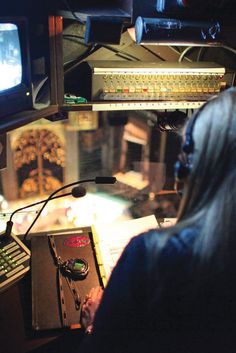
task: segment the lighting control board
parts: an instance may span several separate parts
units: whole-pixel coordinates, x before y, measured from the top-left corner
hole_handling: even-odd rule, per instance
[[[207,62],[143,62],[109,61],[88,61],[82,63],[79,68],[76,75],[76,81],[74,87],[76,93],[90,101],[170,101],[204,101],[226,88],[227,84],[225,80],[226,69],[218,64]]]
[[[11,233],[11,236],[6,238],[1,234],[0,241],[0,292],[6,289],[17,281],[25,275],[28,270],[29,272],[30,266],[30,251],[22,242],[18,237]]]

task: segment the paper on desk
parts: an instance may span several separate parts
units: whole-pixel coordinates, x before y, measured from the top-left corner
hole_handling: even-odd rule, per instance
[[[159,227],[157,221],[154,215],[143,217],[137,219],[133,219],[126,221],[118,222],[114,222],[111,224],[102,225],[97,223],[93,228],[97,237],[98,244],[100,255],[103,264],[103,268],[105,275],[107,281],[110,276],[111,272],[116,264],[123,250],[130,240],[135,236],[150,229]]]

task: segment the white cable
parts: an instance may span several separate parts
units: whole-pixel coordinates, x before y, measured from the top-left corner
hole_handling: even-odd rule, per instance
[[[181,62],[182,61],[184,57],[188,52],[189,51],[193,48],[195,47],[191,46],[189,47],[188,47],[184,50],[183,51],[180,56],[178,60],[178,62]]]

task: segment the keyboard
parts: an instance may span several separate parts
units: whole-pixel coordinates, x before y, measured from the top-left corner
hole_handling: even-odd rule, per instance
[[[13,234],[8,238],[0,237],[0,293],[6,289],[20,279],[30,268],[30,251],[22,242],[22,241]]]

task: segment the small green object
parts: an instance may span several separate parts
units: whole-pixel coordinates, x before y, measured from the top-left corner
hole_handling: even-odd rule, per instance
[[[76,104],[87,103],[87,102],[86,98],[78,96],[77,96],[70,94],[65,94],[64,97],[64,102],[67,104]]]
[[[74,270],[78,271],[82,271],[85,267],[84,263],[78,260],[76,260],[74,264]]]

